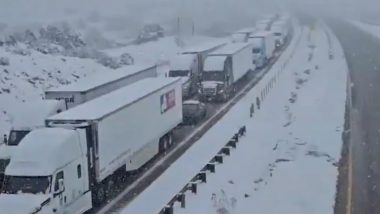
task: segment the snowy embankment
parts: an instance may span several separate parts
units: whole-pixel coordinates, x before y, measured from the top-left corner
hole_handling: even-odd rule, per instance
[[[187,37],[180,39],[174,36],[169,36],[160,39],[156,42],[153,41],[144,43],[139,45],[131,45],[119,48],[104,50],[103,52],[108,55],[112,57],[118,57],[124,53],[128,53],[132,55],[134,59],[135,63],[140,64],[157,64],[156,63],[165,65],[169,61],[174,58],[175,55],[185,48],[193,46],[199,44],[211,41],[220,40],[227,40],[227,38],[215,38],[203,36]],[[160,74],[166,71],[161,72],[159,71]]]
[[[46,54],[24,47],[20,43],[21,47],[12,47],[0,46],[0,57],[8,58],[6,63],[0,62],[0,135],[6,134],[10,128],[12,123],[18,115],[25,113],[25,108],[42,105],[43,93],[44,89],[72,83],[76,82],[80,79],[92,74],[102,72],[106,75],[114,70],[103,66],[91,59],[85,59]],[[214,38],[199,36],[184,39],[182,44],[177,44],[174,37],[167,37],[154,41],[138,45],[134,45],[121,48],[108,50],[108,52],[118,55],[119,54],[128,53],[135,58],[135,64],[154,64],[160,60],[167,60],[185,47],[187,47],[200,42],[212,40]],[[22,50],[28,54],[23,55],[16,51]],[[160,70],[167,70],[167,67],[160,67]]]
[[[217,147],[221,148],[241,125],[246,125],[248,134],[239,141],[237,149],[232,151],[231,157],[226,157],[225,163],[216,167],[216,173],[207,175],[207,183],[198,185],[198,194],[186,193],[186,208],[180,208],[179,204],[175,205],[174,213],[245,213],[255,211],[259,213],[300,213],[333,213],[337,177],[338,171],[336,165],[339,159],[342,143],[341,136],[343,129],[346,92],[346,75],[347,69],[342,50],[336,38],[332,36],[332,50],[335,56],[334,60],[329,60],[329,45],[324,28],[319,25],[314,32],[304,29],[299,45],[288,63],[287,60],[295,47],[294,41],[268,74],[276,74],[284,68],[278,80],[264,100],[261,110],[256,109],[253,118],[249,118],[249,108],[264,87],[260,84],[248,94],[238,103],[212,128],[161,176],[125,208],[121,213],[158,213],[173,196],[185,185],[183,176],[189,176],[187,182],[197,173],[192,170],[199,170],[215,155]]]
[[[351,23],[361,30],[366,32],[380,39],[380,25],[376,25],[364,23],[359,21],[351,21]]]

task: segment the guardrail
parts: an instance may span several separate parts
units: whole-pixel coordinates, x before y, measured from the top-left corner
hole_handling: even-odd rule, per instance
[[[174,214],[174,208],[175,203],[179,203],[182,208],[186,208],[186,192],[190,191],[194,194],[197,194],[198,189],[198,185],[203,183],[207,183],[207,173],[216,173],[216,166],[224,163],[224,156],[231,156],[231,151],[237,147],[239,140],[239,138],[245,136],[246,131],[246,127],[242,126],[234,135],[219,151],[196,175],[192,178],[190,180],[166,205],[158,214]]]

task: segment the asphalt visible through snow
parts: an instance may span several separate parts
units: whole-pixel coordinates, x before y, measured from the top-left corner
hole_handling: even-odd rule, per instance
[[[346,153],[347,157],[342,159],[346,161],[341,168],[346,169],[350,168],[352,172],[341,171],[345,176],[340,177],[338,190],[343,191],[342,197],[338,197],[337,203],[340,208],[335,213],[360,214],[373,214],[380,213],[380,39],[374,37],[345,22],[337,20],[328,20],[328,23],[342,44],[346,57],[350,72],[352,96],[351,94],[352,105],[349,111],[348,119],[350,123],[349,134],[347,141],[348,147],[351,151]],[[348,178],[351,173],[351,179]]]

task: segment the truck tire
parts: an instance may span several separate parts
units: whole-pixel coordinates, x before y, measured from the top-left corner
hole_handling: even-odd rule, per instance
[[[168,139],[167,135],[164,135],[164,136],[160,138],[159,143],[159,153],[164,153],[168,148]]]
[[[222,96],[222,100],[223,104],[225,102],[227,102],[228,98],[227,94],[225,93],[224,92]]]
[[[168,138],[168,146],[171,147],[173,146],[174,142],[173,135],[171,131],[170,134],[169,132],[167,136]]]
[[[113,180],[111,179],[109,179],[106,183],[106,185],[103,185],[106,187],[105,191],[105,195],[106,199],[109,198],[111,198],[114,192],[114,185],[115,187],[114,183],[115,184]]]
[[[100,184],[98,188],[95,191],[93,198],[94,203],[96,207],[98,207],[104,203],[106,199],[106,195],[105,186],[102,184]]]

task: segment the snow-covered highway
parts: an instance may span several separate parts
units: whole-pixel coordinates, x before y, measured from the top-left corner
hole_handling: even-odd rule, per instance
[[[293,56],[281,74],[278,82],[270,92],[264,101],[263,108],[254,114],[253,119],[249,118],[249,107],[258,92],[253,89],[240,101],[205,135],[163,174],[125,208],[121,213],[158,213],[165,205],[197,171],[220,149],[240,125],[247,125],[247,134],[241,141],[236,149],[223,165],[217,166],[216,173],[208,176],[206,184],[199,185],[198,194],[186,193],[186,208],[180,208],[179,204],[175,205],[175,213],[214,213],[224,209],[229,213],[244,213],[248,210],[256,210],[261,213],[333,213],[337,168],[342,144],[341,135],[343,131],[347,67],[341,48],[335,37],[331,34],[335,59],[330,60],[328,53],[330,48],[326,35],[326,28],[319,24],[314,32],[304,28],[301,40]],[[282,66],[295,44],[292,44],[271,71],[277,71]]]

